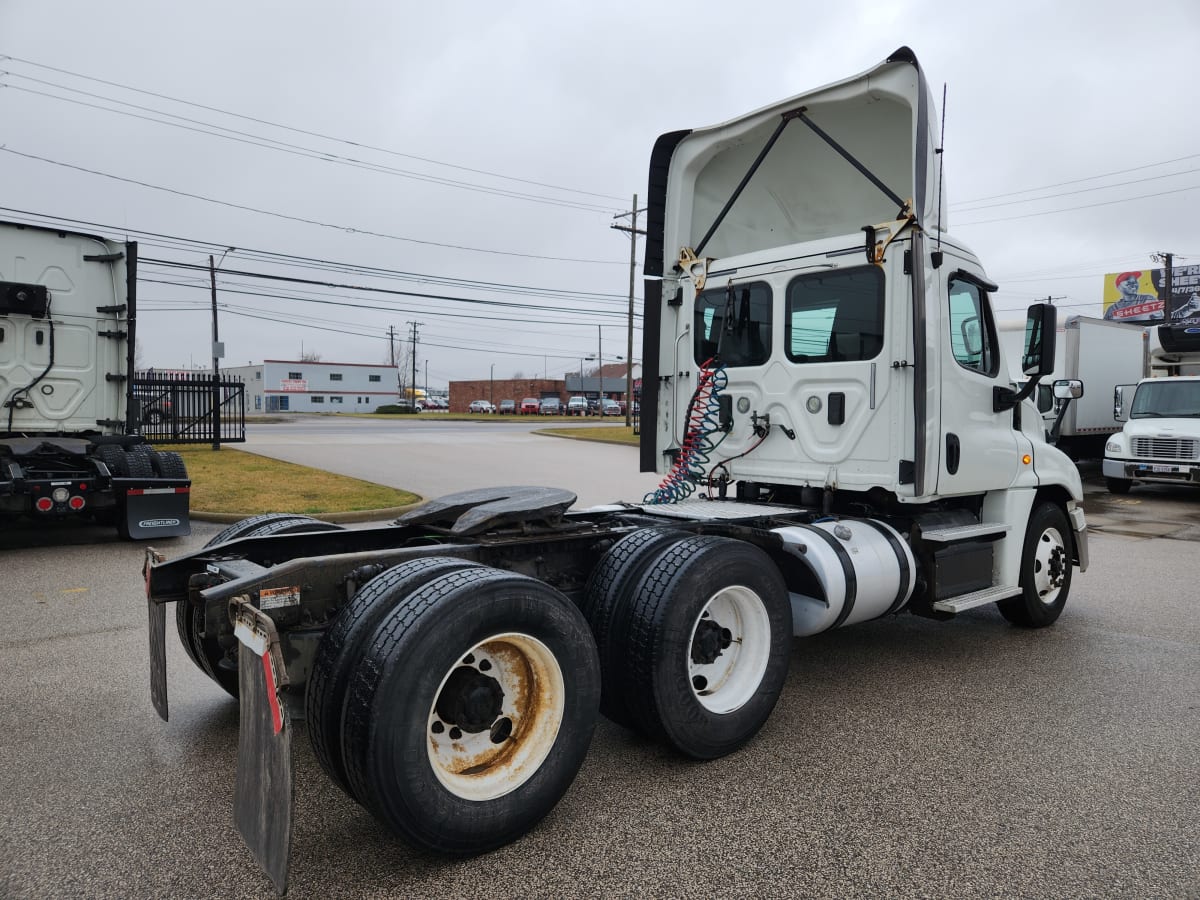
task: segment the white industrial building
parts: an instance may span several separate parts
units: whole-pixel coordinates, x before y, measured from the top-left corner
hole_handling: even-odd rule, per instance
[[[247,412],[369,412],[381,405],[395,403],[398,398],[398,371],[393,365],[275,360],[266,360],[261,364],[221,369],[222,373],[243,379],[245,385]]]

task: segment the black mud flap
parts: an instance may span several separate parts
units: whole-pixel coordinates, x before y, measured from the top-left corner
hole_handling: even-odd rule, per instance
[[[124,495],[123,512],[125,527],[124,532],[131,539],[139,540],[163,537],[187,536],[191,533],[189,513],[190,480],[174,481],[163,479],[152,481],[137,479],[113,479],[118,495]]]
[[[234,810],[236,826],[247,846],[280,895],[286,894],[292,825],[293,774],[291,748],[291,727],[278,692],[287,678],[279,648],[278,636],[271,619],[247,603],[239,603],[235,620],[235,633],[240,642],[239,662],[240,725]]]
[[[151,697],[155,709],[164,721],[168,721],[168,698],[166,676],[165,626],[166,615],[165,605],[154,601],[150,595],[150,572],[153,564],[161,562],[165,559],[164,555],[151,548],[147,548],[143,571],[146,588],[146,597],[148,612],[150,677]]]

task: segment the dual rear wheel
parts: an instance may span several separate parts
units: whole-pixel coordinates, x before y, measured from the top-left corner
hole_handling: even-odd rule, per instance
[[[320,765],[348,793],[411,844],[439,852],[462,855],[486,852],[513,841],[538,823],[567,791],[584,760],[596,722],[600,691],[599,662],[584,618],[566,597],[541,581],[457,559],[427,558],[406,562],[375,577],[347,605],[321,643],[306,697],[310,737]]]
[[[695,758],[710,759],[729,754],[748,742],[767,721],[786,679],[792,634],[791,609],[786,586],[776,565],[763,550],[744,541],[718,536],[696,536],[667,529],[644,529],[618,542],[600,563],[588,587],[584,607],[597,639],[603,670],[602,709],[608,717]]]

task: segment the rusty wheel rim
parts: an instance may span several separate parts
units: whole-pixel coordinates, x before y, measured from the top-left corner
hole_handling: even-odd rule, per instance
[[[491,800],[514,791],[535,774],[552,750],[564,715],[565,691],[562,669],[549,647],[530,635],[512,632],[494,635],[468,649],[444,675],[431,708],[426,730],[428,758],[439,782],[457,797],[474,801]]]

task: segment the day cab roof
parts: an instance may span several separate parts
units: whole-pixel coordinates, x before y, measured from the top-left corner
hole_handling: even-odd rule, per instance
[[[658,139],[651,158],[645,275],[660,276],[674,265],[682,248],[692,248],[698,256],[717,259],[859,232],[864,227],[895,220],[908,211],[926,231],[946,227],[940,208],[936,162],[937,124],[932,95],[913,52],[903,46],[878,65],[858,75],[792,97],[718,125],[664,134]],[[778,137],[714,231],[712,227],[776,132]]]

